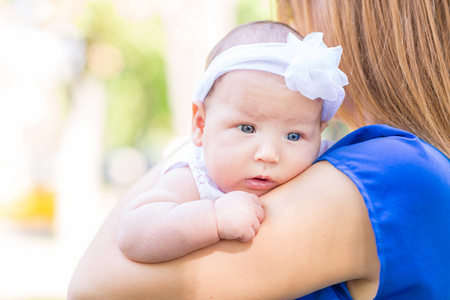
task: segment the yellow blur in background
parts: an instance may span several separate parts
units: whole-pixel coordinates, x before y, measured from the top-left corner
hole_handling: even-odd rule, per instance
[[[42,234],[51,234],[53,226],[55,211],[55,195],[53,191],[41,186],[35,186],[30,190],[20,196],[17,200],[3,203],[0,206],[0,217],[14,222],[23,227],[23,229]]]

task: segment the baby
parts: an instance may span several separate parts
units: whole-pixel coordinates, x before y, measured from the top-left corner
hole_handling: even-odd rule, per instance
[[[161,178],[154,188],[139,195],[130,203],[123,213],[118,231],[118,245],[125,256],[134,261],[150,263],[171,260],[212,244],[222,239],[228,239],[249,242],[255,237],[264,218],[264,209],[259,197],[297,176],[312,164],[324,149],[321,145],[321,133],[341,104],[345,95],[343,88],[348,83],[346,75],[337,68],[342,51],[341,47],[327,48],[323,42],[321,33],[308,34],[301,42],[301,36],[285,24],[267,21],[245,24],[233,30],[219,42],[210,54],[211,60],[194,95],[194,112],[192,126],[192,142],[184,146],[165,163]]]

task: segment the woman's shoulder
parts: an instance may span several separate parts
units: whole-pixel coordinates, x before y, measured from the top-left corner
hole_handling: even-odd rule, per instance
[[[351,133],[339,141],[319,158],[319,160],[326,160],[352,180],[359,190],[369,208],[375,205],[383,210],[406,209],[404,206],[416,205],[421,207],[428,203],[435,203],[438,207],[450,209],[450,160],[437,149],[408,132],[385,125],[373,125],[361,128]]]
[[[378,297],[390,297],[395,295],[400,299],[442,299],[450,283],[450,279],[447,275],[450,268],[450,239],[450,218],[450,160],[435,148],[408,132],[384,125],[372,125],[356,130],[339,141],[318,159],[327,161],[353,181],[363,197],[376,239],[378,257],[381,264]]]
[[[372,125],[363,127],[352,132],[333,145],[330,149],[321,156],[318,160],[327,160],[339,169],[349,168],[353,175],[357,173],[361,176],[369,175],[368,171],[373,171],[373,175],[386,175],[395,179],[405,179],[410,176],[422,176],[441,177],[448,182],[450,182],[450,160],[438,150],[409,132],[385,125]],[[419,175],[413,173],[421,171]]]

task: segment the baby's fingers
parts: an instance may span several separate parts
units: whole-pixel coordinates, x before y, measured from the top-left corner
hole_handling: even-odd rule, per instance
[[[257,218],[260,224],[264,219],[265,217],[264,207],[263,209],[262,204],[261,202],[261,206],[256,206],[255,209],[255,213]],[[259,226],[258,227],[259,229]]]
[[[254,194],[252,198],[255,204],[255,213],[259,222],[262,222],[264,219],[265,215],[263,207],[263,204],[259,197],[258,197],[255,195]]]
[[[256,236],[256,235],[258,232],[260,228],[260,224],[261,224],[260,222],[255,220],[255,221],[252,226],[253,226],[254,236],[252,237]]]
[[[254,203],[258,204],[257,205],[262,207],[263,205],[263,204],[259,197],[255,195],[254,194],[252,198],[254,202]]]
[[[250,228],[244,232],[239,236],[238,241],[246,243],[249,242],[251,242],[255,236],[257,232],[257,231],[254,230],[255,224],[254,225],[253,223],[252,228]],[[254,223],[258,223],[257,227],[258,227],[259,230],[259,224],[260,223],[256,222]]]

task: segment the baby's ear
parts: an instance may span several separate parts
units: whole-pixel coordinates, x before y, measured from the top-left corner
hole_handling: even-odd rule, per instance
[[[325,130],[326,127],[327,129],[328,123],[327,121],[321,121],[320,127],[321,126],[320,130],[322,133],[324,129]]]
[[[203,103],[202,103],[198,101],[194,101],[193,106],[193,111],[192,132],[192,140],[194,144],[195,145],[199,147],[202,146],[202,142],[203,132],[205,124],[205,111]]]

